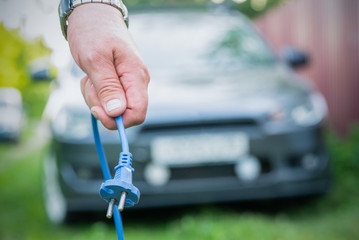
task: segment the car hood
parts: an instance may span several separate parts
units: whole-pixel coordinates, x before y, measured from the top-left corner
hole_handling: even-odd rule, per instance
[[[208,73],[198,74],[198,69],[191,73],[177,74],[172,71],[151,72],[151,83],[149,87],[149,105],[145,122],[140,127],[145,127],[150,125],[183,124],[187,123],[242,119],[261,120],[276,111],[295,105],[306,100],[312,86],[289,69],[279,64],[268,67],[245,68],[239,71],[223,74]],[[88,109],[82,98],[78,85],[73,84],[69,86],[63,86],[52,93],[49,99],[45,110],[44,117],[54,119],[63,107],[70,107],[84,110],[84,114],[88,114]],[[68,89],[77,89],[72,91]]]
[[[243,70],[219,75],[213,74],[177,74],[155,73],[151,75],[150,94],[150,100],[146,123],[160,123],[166,121],[187,121],[228,118],[261,118],[276,110],[290,106],[302,101],[308,96],[311,86],[294,74],[284,66],[274,65],[273,66],[241,69]]]

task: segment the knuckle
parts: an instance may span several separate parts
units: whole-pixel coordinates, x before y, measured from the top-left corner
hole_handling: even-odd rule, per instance
[[[86,76],[82,78],[80,82],[80,86],[82,87],[86,87],[85,86],[88,80],[87,76]]]
[[[101,81],[103,82],[99,84],[99,87],[97,92],[99,97],[105,100],[109,97],[114,95],[118,95],[121,90],[122,92],[122,89],[119,83],[118,82],[110,81]]]
[[[144,63],[145,62],[141,62],[140,66],[139,64],[140,74],[141,77],[145,82],[147,85],[150,81],[150,76],[149,71],[147,67]]]
[[[96,66],[99,62],[103,62],[103,57],[104,57],[100,50],[93,50],[95,51],[90,51],[84,52],[86,53],[81,56],[81,61],[82,65],[89,66],[91,67],[92,66],[96,64]]]

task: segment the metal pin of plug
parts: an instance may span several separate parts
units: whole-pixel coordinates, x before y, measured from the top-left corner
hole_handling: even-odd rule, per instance
[[[112,218],[114,208],[115,200],[116,199],[111,199],[109,203],[108,209],[106,215],[107,218],[110,219]]]
[[[121,194],[121,196],[118,207],[118,210],[121,212],[124,210],[125,202],[127,194],[124,190]]]

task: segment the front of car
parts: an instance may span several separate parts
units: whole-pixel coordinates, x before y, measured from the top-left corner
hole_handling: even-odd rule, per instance
[[[14,88],[8,87],[2,87],[0,90],[0,141],[14,141],[14,142],[18,141],[24,122],[24,118],[22,102],[22,97],[20,91]]]
[[[156,207],[199,203],[285,197],[318,194],[327,191],[330,185],[328,158],[322,140],[321,131],[327,114],[325,100],[312,86],[292,72],[289,68],[275,58],[265,42],[260,38],[249,22],[240,15],[208,12],[203,10],[180,11],[176,10],[135,13],[131,19],[131,31],[151,72],[150,103],[145,124],[127,129],[128,138],[133,155],[134,183],[141,191],[141,200],[137,207]],[[52,119],[53,145],[47,165],[53,174],[48,174],[54,184],[52,188],[58,189],[57,196],[61,193],[60,204],[66,212],[104,209],[107,205],[97,196],[102,177],[92,138],[89,113],[83,102],[78,107],[72,100],[60,107]],[[110,165],[114,166],[118,160],[120,143],[116,133],[102,128],[101,133]]]

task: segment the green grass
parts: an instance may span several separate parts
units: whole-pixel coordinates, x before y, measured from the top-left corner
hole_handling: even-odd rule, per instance
[[[218,205],[214,206],[203,206],[187,209],[167,209],[157,216],[156,212],[147,213],[141,218],[141,212],[134,216],[124,214],[123,220],[126,239],[205,239],[212,240],[223,239],[270,240],[293,239],[318,240],[359,239],[359,193],[357,172],[359,172],[359,129],[355,129],[347,140],[340,140],[331,134],[327,137],[333,159],[335,182],[333,190],[326,196],[312,200],[298,201],[282,204],[270,203],[264,206],[256,205],[246,208],[240,203],[229,206]],[[28,130],[19,144],[15,145],[0,145],[0,240],[33,239],[39,240],[46,239],[87,240],[96,239],[116,239],[115,229],[110,221],[100,221],[80,223],[62,226],[55,226],[48,222],[45,214],[42,197],[42,159],[46,151],[46,145],[28,150],[24,153],[12,157],[9,152],[15,152],[28,142],[32,141],[33,132]]]

